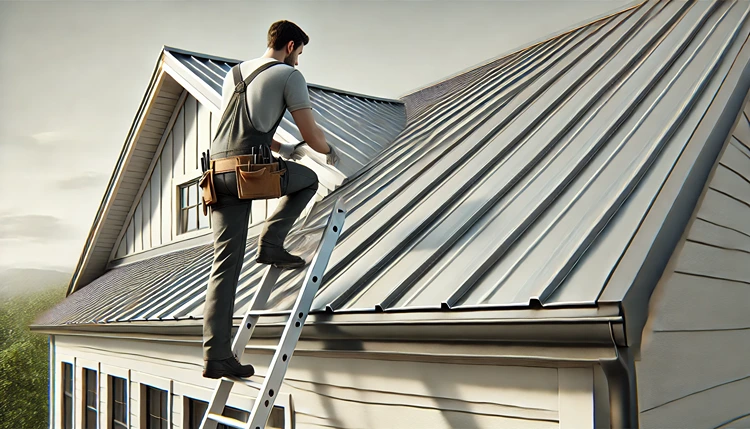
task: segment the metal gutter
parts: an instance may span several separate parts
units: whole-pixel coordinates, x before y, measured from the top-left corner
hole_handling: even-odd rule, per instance
[[[610,429],[616,429],[639,428],[639,412],[637,400],[637,382],[633,355],[630,348],[617,344],[615,337],[615,327],[612,325],[612,349],[615,353],[615,357],[599,360],[607,380],[610,406]]]
[[[302,338],[295,349],[295,355],[304,355],[317,357],[392,360],[428,362],[456,363],[460,362],[483,365],[514,365],[552,367],[590,367],[604,360],[616,359],[616,353],[609,344],[545,344],[525,342],[426,340],[416,341],[357,339],[325,340]],[[56,335],[82,336],[115,341],[126,340],[156,342],[174,345],[178,344],[193,347],[202,347],[202,338],[199,326],[191,335],[177,335],[173,333],[131,332],[116,333],[108,332],[90,332],[73,329],[61,331]],[[248,345],[246,349],[258,354],[272,354],[279,340],[274,338],[254,338]]]
[[[374,317],[342,318],[326,314],[310,314],[301,339],[319,341],[358,341],[471,342],[495,342],[519,344],[575,345],[580,346],[609,346],[613,337],[624,339],[622,318],[617,316],[524,319],[520,318],[507,319],[467,317],[462,320],[451,319],[448,314],[439,319],[387,320]],[[74,324],[51,326],[31,325],[33,331],[55,334],[66,332],[121,334],[139,334],[162,335],[173,337],[182,336],[202,336],[202,319],[171,321],[146,321]],[[265,316],[260,319],[253,337],[275,339],[281,335],[287,316]]]

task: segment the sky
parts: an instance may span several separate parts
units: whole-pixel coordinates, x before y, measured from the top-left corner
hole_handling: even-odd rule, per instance
[[[633,4],[632,0],[542,1],[257,1],[0,1],[0,192],[4,204],[0,207],[0,268],[39,268],[72,271],[80,255],[111,174],[150,79],[163,45],[208,54],[244,60],[263,55],[269,24],[286,18],[300,25],[311,38],[300,59],[299,69],[308,82],[376,96],[396,98],[453,74],[546,38],[570,27]]]

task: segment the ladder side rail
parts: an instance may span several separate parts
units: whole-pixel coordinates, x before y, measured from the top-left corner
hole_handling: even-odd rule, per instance
[[[273,357],[261,390],[255,401],[246,428],[251,429],[264,428],[269,416],[281,386],[296,345],[300,337],[306,319],[320,285],[328,263],[343,227],[346,213],[342,202],[339,198],[335,203],[322,237],[304,280],[303,285],[281,337],[280,344]]]

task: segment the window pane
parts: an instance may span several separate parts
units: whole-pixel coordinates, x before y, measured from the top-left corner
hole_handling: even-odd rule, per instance
[[[207,411],[208,407],[208,403],[198,400],[193,399],[189,399],[189,429],[199,429],[201,423],[204,416]]]
[[[167,416],[167,392],[165,391],[159,390],[160,396],[160,417],[162,418],[166,418]]]
[[[187,227],[185,231],[191,231],[197,229],[197,221],[198,209],[197,207],[195,208],[190,208],[187,212],[188,216],[187,217]]]
[[[180,216],[180,231],[182,232],[186,232],[188,227],[188,215],[189,209],[181,209]]]
[[[224,415],[238,420],[245,421],[249,418],[249,413],[235,408],[229,407],[225,407],[224,411]]]
[[[197,205],[198,188],[197,183],[194,183],[189,186],[188,204],[189,206],[193,206]]]
[[[97,415],[96,411],[91,409],[87,409],[86,412],[86,421],[85,425],[86,429],[96,429],[97,425]]]
[[[202,203],[198,206],[199,216],[199,229],[208,228],[209,226],[209,218],[208,216],[203,214],[203,210]]]
[[[188,187],[184,186],[180,188],[181,192],[180,205],[181,208],[187,207],[189,205],[188,202]]]
[[[126,399],[127,395],[126,388],[126,380],[119,377],[110,376],[111,383],[109,388],[112,389],[112,402],[110,410],[111,412],[110,421],[112,429],[121,429],[126,428]]]
[[[267,429],[285,429],[285,419],[284,410],[282,407],[274,406],[271,412],[268,420],[265,427]]]
[[[148,396],[149,414],[154,416],[158,416],[159,410],[160,400],[158,393],[155,389],[149,388],[148,391]]]
[[[63,381],[65,392],[72,393],[73,389],[72,364],[67,363],[63,363],[63,367],[64,369],[63,373],[64,381]]]

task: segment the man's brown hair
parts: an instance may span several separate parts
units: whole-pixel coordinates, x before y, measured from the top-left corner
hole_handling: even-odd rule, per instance
[[[305,32],[298,26],[292,22],[283,20],[272,23],[268,32],[268,47],[277,50],[281,50],[287,45],[289,41],[293,41],[295,50],[302,44],[306,45],[309,44],[309,38]]]

